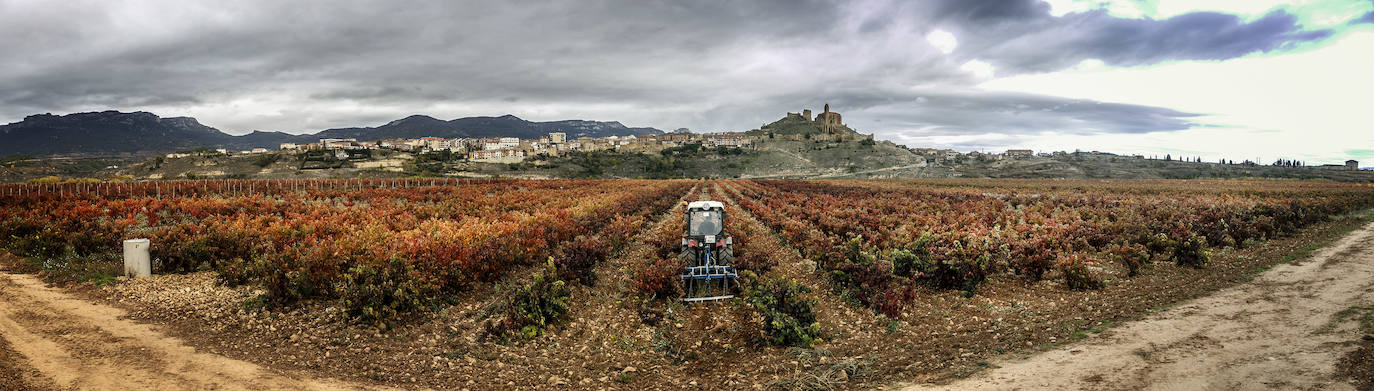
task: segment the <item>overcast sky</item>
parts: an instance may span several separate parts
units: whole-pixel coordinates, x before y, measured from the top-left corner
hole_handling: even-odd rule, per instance
[[[1355,159],[1374,161],[1374,0],[1137,0],[703,1],[483,1],[479,2],[325,1],[0,1],[0,123],[15,122],[30,114],[103,110],[148,111],[164,116],[190,116],[232,134],[269,129],[301,134],[333,127],[379,125],[414,113],[442,118],[512,114],[531,120],[585,119],[622,121],[625,125],[702,131],[747,130],[807,107],[818,111],[827,101],[854,129],[913,147],[947,147],[965,151],[1028,148],[1044,151],[1075,149],[1242,160],[1287,157],[1322,163]]]

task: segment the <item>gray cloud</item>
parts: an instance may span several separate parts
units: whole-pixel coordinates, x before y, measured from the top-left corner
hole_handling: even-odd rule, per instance
[[[1374,23],[1374,11],[1370,11],[1372,12],[1367,13],[1363,16],[1350,22],[1350,24],[1359,24]]]
[[[1259,52],[1282,51],[1302,43],[1324,39],[1334,34],[1330,29],[1304,30],[1294,15],[1282,10],[1276,10],[1256,20],[1247,22],[1239,16],[1212,12],[1195,12],[1161,20],[1116,18],[1101,10],[1068,14],[1061,17],[1050,16],[1048,4],[1035,0],[965,0],[939,3],[931,12],[935,24],[955,32],[962,39],[959,53],[970,58],[979,58],[994,64],[1002,74],[1054,71],[1070,67],[1086,59],[1099,59],[1110,65],[1125,66],[1147,65],[1170,60],[1224,60]]]
[[[1049,132],[1061,135],[1087,135],[1117,133],[1134,134],[1188,129],[1197,115],[1164,108],[1077,100],[1013,93],[989,93],[974,91],[930,91],[908,101],[890,102],[861,109],[860,113],[872,112],[881,113],[882,121],[899,124],[904,128],[925,129],[920,133],[933,136],[973,133],[997,133],[1011,136]]]
[[[883,136],[1059,132],[1066,134],[1136,133],[1187,129],[1194,115],[1165,109],[981,91],[971,87],[980,81],[959,67],[971,58],[995,64],[998,74],[1055,71],[1093,57],[1116,65],[1142,65],[1177,59],[1222,59],[1275,50],[1326,37],[1331,32],[1301,30],[1292,15],[1277,11],[1251,22],[1226,14],[1200,13],[1159,20],[1118,19],[1099,11],[1052,17],[1045,3],[1028,0],[948,0],[921,2],[727,1],[432,2],[403,4],[369,0],[296,2],[244,1],[222,6],[189,2],[33,2],[0,0],[0,51],[11,54],[0,65],[0,120],[17,120],[31,113],[113,109],[196,115],[204,123],[237,133],[260,129],[300,132],[340,126],[374,125],[417,112],[443,118],[512,113],[535,120],[579,118],[622,121],[628,125],[739,131],[772,121],[783,113],[830,102],[854,127]],[[923,37],[936,27],[953,32],[961,42],[956,52],[947,56],[929,45]]]

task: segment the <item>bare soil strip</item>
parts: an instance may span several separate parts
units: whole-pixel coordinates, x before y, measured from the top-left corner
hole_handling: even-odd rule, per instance
[[[1357,348],[1362,333],[1349,315],[1352,309],[1369,308],[1374,301],[1374,224],[1368,224],[1302,261],[1278,266],[1246,284],[1235,286],[1109,331],[1099,336],[1020,360],[1013,358],[994,363],[998,368],[950,384],[910,386],[907,390],[1097,389],[1106,390],[1131,389],[1356,389],[1354,385],[1336,375],[1337,362]]]
[[[44,284],[34,276],[0,272],[0,335],[20,360],[6,365],[18,365],[17,372],[27,374],[28,379],[9,379],[0,385],[46,388],[49,381],[55,388],[91,390],[176,389],[256,390],[272,389],[295,390],[346,390],[366,388],[333,381],[309,379],[269,371],[250,363],[199,352],[175,339],[163,335],[149,326],[126,320],[122,310],[77,299]],[[11,380],[24,383],[10,384]]]

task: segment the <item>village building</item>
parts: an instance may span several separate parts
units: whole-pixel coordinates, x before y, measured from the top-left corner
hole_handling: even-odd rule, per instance
[[[1357,171],[1359,170],[1358,161],[1354,160],[1348,160],[1341,164],[1326,164],[1316,167],[1321,169],[1336,170],[1342,170]]]
[[[419,140],[422,147],[432,151],[445,150],[449,149],[447,142],[444,138],[438,137],[421,137]]]
[[[1034,156],[1034,151],[1027,149],[1010,149],[1005,152],[1004,155],[1009,158],[1028,158]]]
[[[706,140],[706,144],[713,146],[732,147],[743,147],[748,145],[751,143],[751,139],[747,136],[741,133],[719,133],[717,134],[712,134],[707,136]]]
[[[354,138],[345,138],[341,139],[320,139],[319,142],[322,148],[328,149],[343,148],[348,148],[356,146],[357,140]]]

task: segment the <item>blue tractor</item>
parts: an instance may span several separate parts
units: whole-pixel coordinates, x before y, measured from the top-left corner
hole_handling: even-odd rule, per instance
[[[733,289],[737,289],[738,274],[733,266],[734,259],[732,237],[724,232],[724,224],[726,215],[723,204],[717,201],[696,201],[688,204],[686,214],[687,234],[682,237],[682,251],[681,256],[687,266],[681,276],[685,294],[681,301],[688,302],[706,302],[723,300],[734,298]]]

